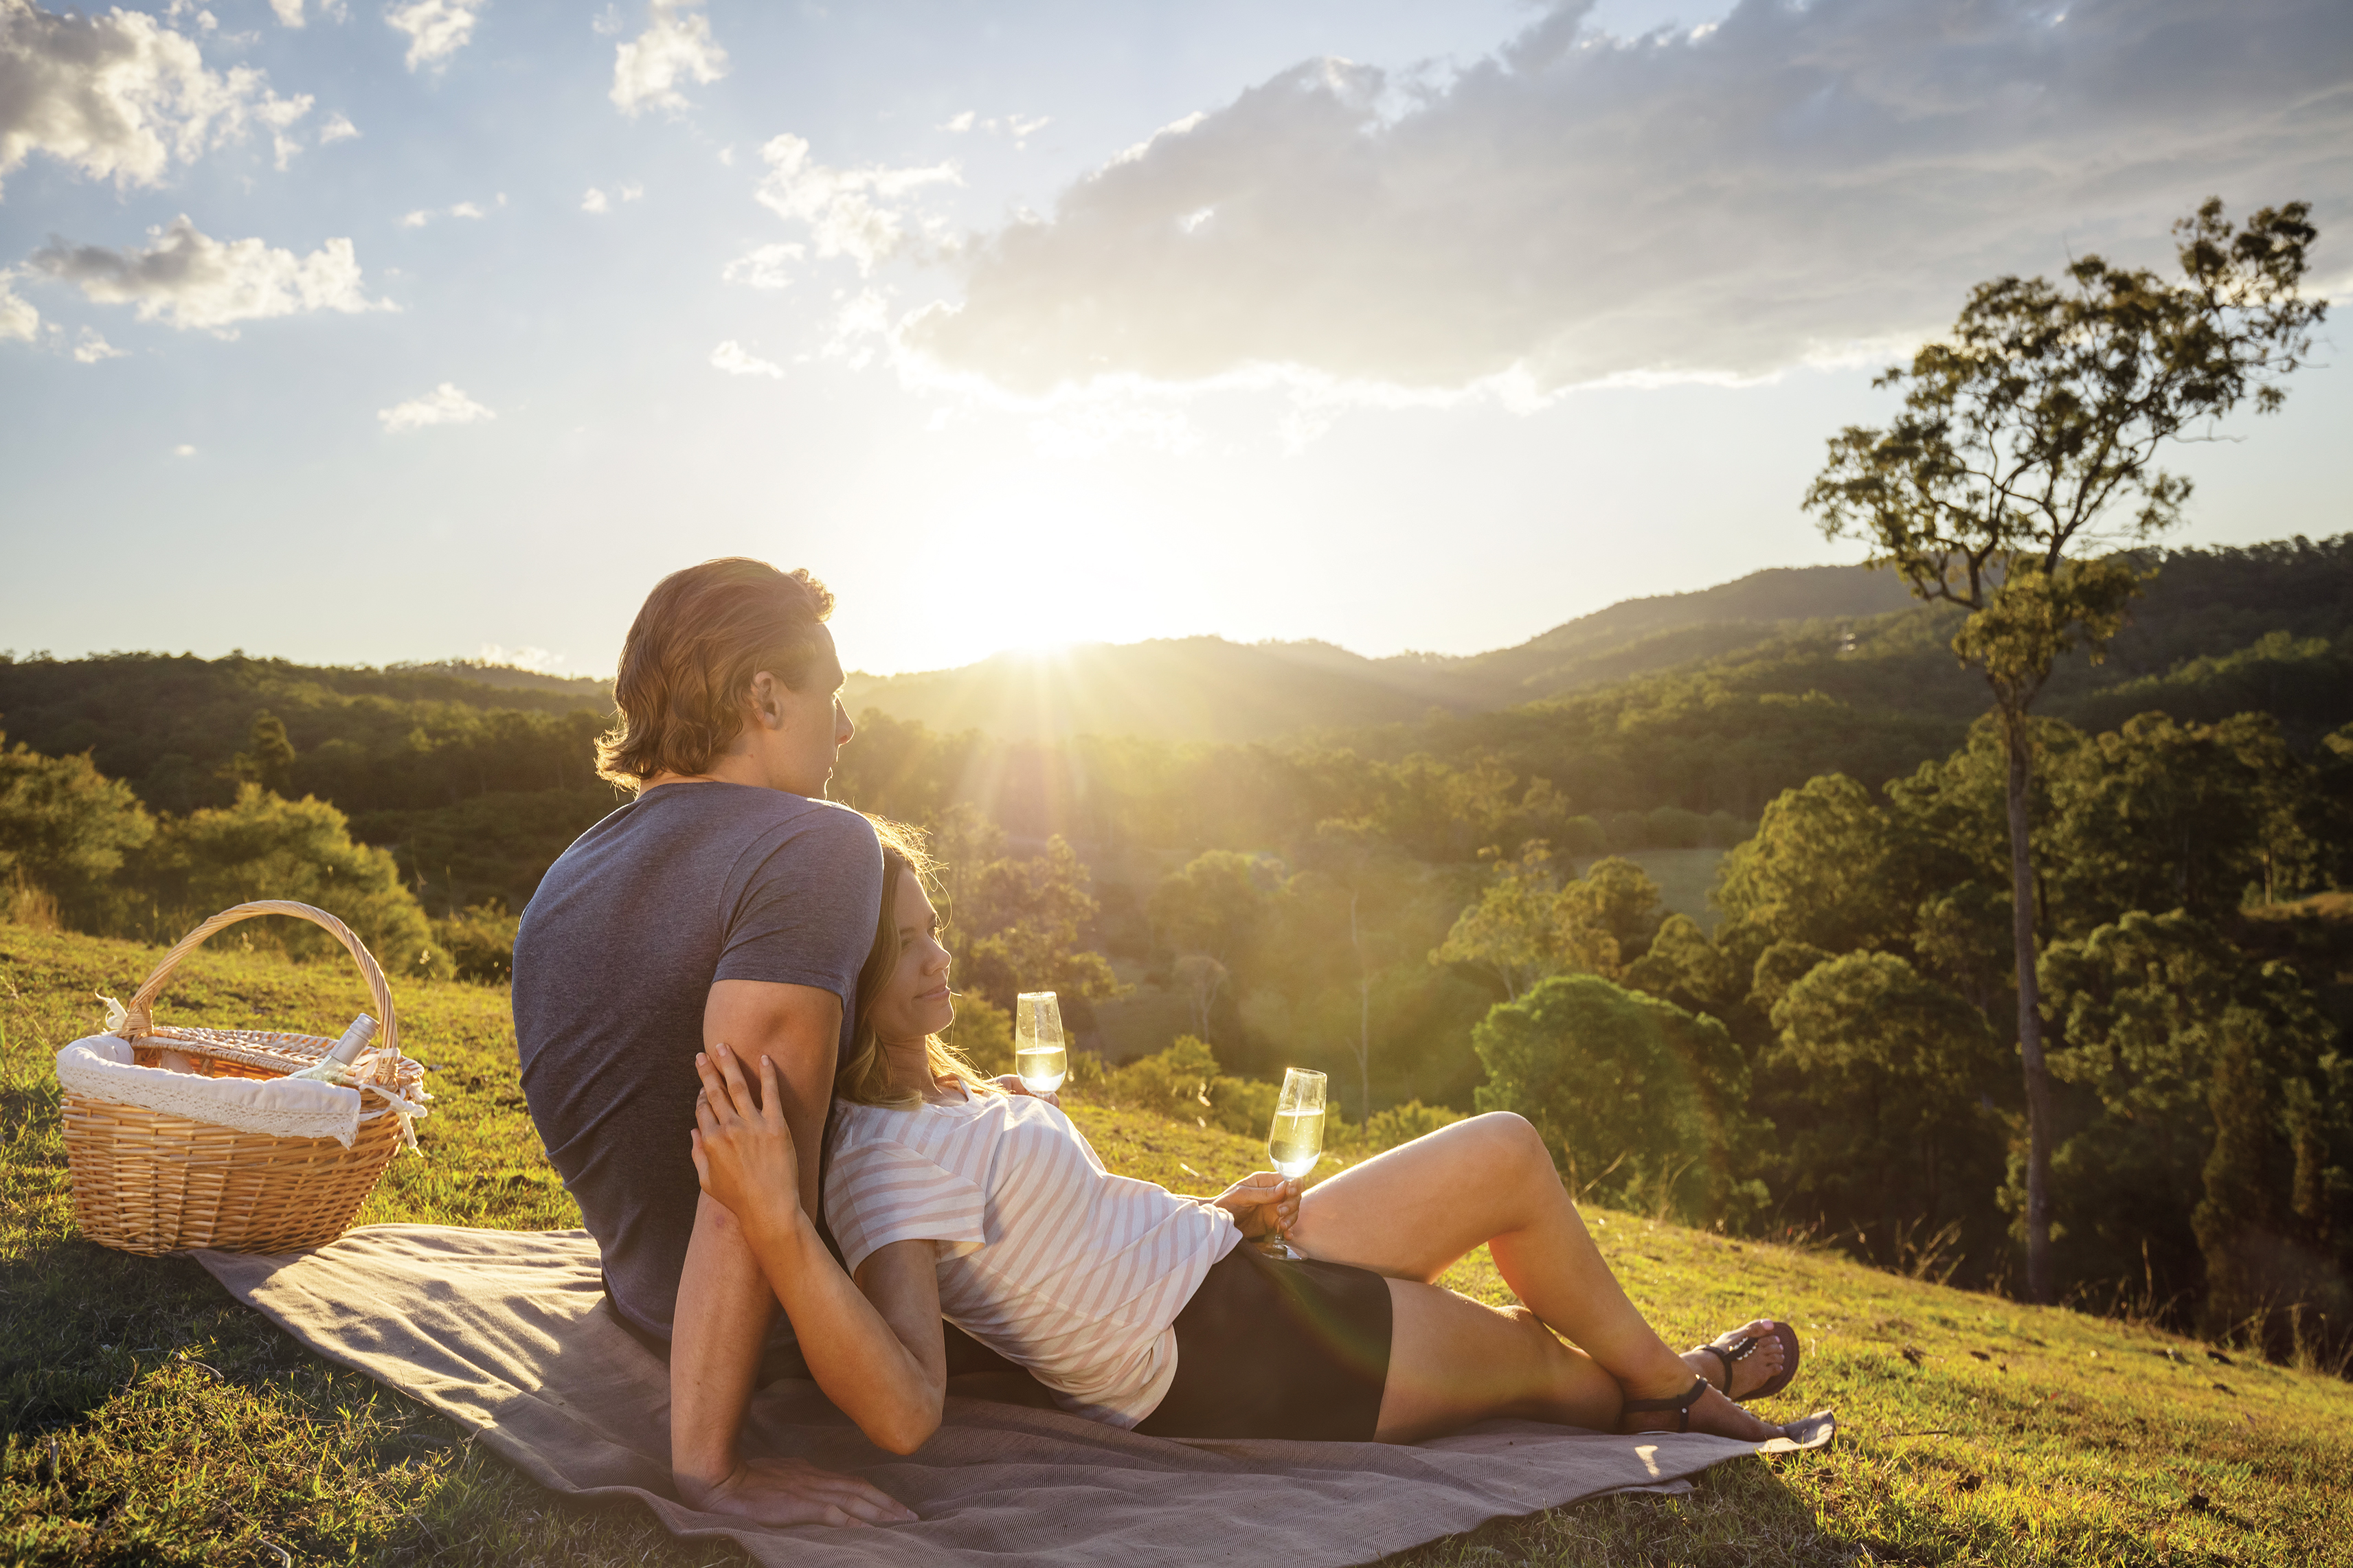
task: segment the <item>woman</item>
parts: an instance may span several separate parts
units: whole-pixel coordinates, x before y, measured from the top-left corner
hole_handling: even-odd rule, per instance
[[[857,1033],[838,1073],[824,1205],[849,1274],[820,1266],[824,1245],[798,1201],[798,1166],[770,1060],[746,1064],[722,1044],[702,1058],[692,1156],[704,1191],[733,1211],[787,1312],[820,1387],[881,1447],[912,1453],[940,1424],[946,1379],[942,1316],[1031,1373],[1074,1413],[1152,1435],[1414,1442],[1488,1416],[1514,1415],[1591,1428],[1694,1429],[1758,1441],[1781,1434],[1735,1402],[1778,1390],[1795,1366],[1795,1332],[1764,1318],[1678,1357],[1644,1321],[1598,1254],[1534,1129],[1513,1114],[1476,1116],[1369,1160],[1302,1194],[1300,1183],[1261,1172],[1206,1200],[1110,1173],[1056,1105],[985,1079],[935,1037],[954,1017],[946,954],[913,842],[886,830],[883,916],[860,984]],[[1498,1311],[1430,1283],[1482,1242],[1525,1307]],[[1283,1230],[1303,1261],[1272,1260],[1244,1241]]]

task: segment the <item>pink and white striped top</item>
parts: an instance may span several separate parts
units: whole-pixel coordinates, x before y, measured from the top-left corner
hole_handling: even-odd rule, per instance
[[[1060,1110],[1027,1096],[975,1095],[963,1102],[898,1109],[839,1102],[823,1197],[828,1219],[851,1272],[881,1247],[907,1239],[935,1242],[942,1314],[978,1340],[1029,1371],[1071,1412],[1125,1428],[1138,1425],[1162,1400],[1177,1366],[1174,1321],[1208,1272],[1240,1238],[1230,1214],[1211,1205],[1107,1172],[1092,1146]]]

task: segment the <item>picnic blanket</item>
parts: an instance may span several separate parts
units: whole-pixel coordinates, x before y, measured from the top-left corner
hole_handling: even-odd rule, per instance
[[[746,1426],[745,1447],[860,1473],[922,1514],[920,1522],[866,1529],[765,1528],[695,1510],[676,1500],[668,1474],[667,1370],[604,1306],[596,1247],[585,1231],[515,1232],[391,1224],[363,1228],[311,1253],[271,1257],[199,1251],[194,1256],[238,1299],[260,1310],[320,1355],[360,1371],[446,1415],[543,1487],[586,1500],[639,1500],[680,1537],[730,1537],[763,1564],[917,1566],[993,1556],[1044,1564],[1190,1564],[1227,1561],[1279,1562],[1290,1568],[1344,1568],[1481,1524],[1615,1490],[1682,1489],[1690,1476],[1729,1458],[1828,1444],[1831,1418],[1811,1417],[1799,1438],[1756,1445],[1691,1433],[1614,1436],[1525,1422],[1495,1422],[1414,1447],[1260,1440],[1176,1442],[1135,1435],[1053,1410],[976,1397],[973,1386],[952,1387],[943,1428],[915,1455],[900,1458],[871,1445],[807,1381],[778,1382],[756,1394]]]

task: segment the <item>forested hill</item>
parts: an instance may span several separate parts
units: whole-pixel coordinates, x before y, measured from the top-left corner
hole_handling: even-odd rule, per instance
[[[1522,645],[1466,657],[1410,653],[1375,659],[1320,641],[1236,643],[1214,637],[1090,645],[1050,653],[1008,652],[961,668],[884,677],[852,673],[847,694],[853,711],[873,710],[949,732],[973,728],[999,740],[1045,740],[1082,734],[1126,735],[1158,741],[1249,742],[1302,731],[1416,721],[1431,711],[1486,710],[1753,645],[1779,628],[1822,618],[1868,616],[1903,608],[1910,600],[1899,581],[1856,567],[1773,569],[1698,591],[1627,601],[1554,628]]]
[[[1985,706],[1982,685],[1957,668],[1949,652],[1949,615],[1916,605],[1894,575],[1849,566],[1767,571],[1697,592],[1622,602],[1514,647],[1464,658],[1411,654],[1371,660],[1321,642],[1240,644],[1211,637],[1078,647],[1050,654],[1008,652],[962,668],[889,677],[852,674],[847,694],[852,712],[878,711],[945,733],[974,730],[998,741],[1041,741],[1089,734],[1171,742],[1250,742],[1320,730],[1377,746],[1417,743],[1425,718],[1500,714],[1461,731],[1510,733],[1558,704],[1512,718],[1499,711],[1664,676],[1717,681],[1753,694],[1823,692],[1870,713],[1933,724],[1939,737]],[[2327,689],[2344,691],[2353,624],[2353,534],[2315,543],[2302,539],[2243,548],[2157,553],[2158,576],[2102,666],[2078,659],[2055,676],[2047,710],[2100,724],[2172,700],[2231,702],[2213,714],[2278,706],[2286,726],[2316,733],[2353,716]],[[1389,742],[1368,733],[1395,725]]]
[[[1179,767],[1172,744],[1198,742],[1350,749],[1367,763],[1399,763],[1419,752],[1451,768],[1491,755],[1519,780],[1549,779],[1567,811],[1607,815],[1674,810],[1752,822],[1772,795],[1822,773],[1842,772],[1873,785],[1951,750],[1986,704],[1984,689],[1952,660],[1949,614],[1905,605],[1888,575],[1826,568],[1758,574],[1699,593],[1627,602],[1511,648],[1467,658],[1366,659],[1324,644],[1239,645],[1208,637],[1082,649],[1050,662],[1009,656],[930,676],[853,679],[848,698],[868,732],[847,754],[838,794],[919,818],[966,799],[1022,839],[1061,831],[1081,846],[1145,843],[1172,849],[1275,842],[1314,789],[1267,782],[1261,761],[1217,753]],[[89,752],[100,773],[130,783],[149,809],[177,814],[227,802],[241,777],[334,803],[364,841],[395,848],[406,878],[437,910],[494,897],[520,908],[555,854],[616,800],[592,774],[591,743],[609,703],[602,683],[460,663],[369,668],[306,668],[273,658],[112,654],[74,660],[0,656],[0,732],[50,757]],[[2265,711],[2299,751],[2353,717],[2353,536],[2163,555],[2158,579],[2103,666],[2076,661],[2057,672],[2040,710],[2097,731],[2159,708],[2186,722]],[[281,727],[290,755],[271,763],[251,749],[263,713]],[[1060,743],[1071,733],[1142,735],[1117,746]]]

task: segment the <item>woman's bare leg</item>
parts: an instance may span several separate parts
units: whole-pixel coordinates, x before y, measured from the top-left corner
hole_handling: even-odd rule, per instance
[[[1343,1173],[1306,1193],[1292,1237],[1307,1256],[1363,1267],[1396,1279],[1428,1282],[1483,1241],[1506,1283],[1541,1321],[1581,1348],[1632,1399],[1677,1396],[1691,1387],[1695,1373],[1645,1321],[1600,1257],[1533,1127],[1516,1114],[1493,1113],[1454,1124]],[[1690,1411],[1693,1428],[1757,1440],[1779,1433],[1712,1389]]]
[[[1404,1444],[1453,1430],[1487,1416],[1510,1415],[1605,1430],[1617,1423],[1622,1397],[1618,1383],[1582,1352],[1562,1343],[1528,1310],[1496,1310],[1433,1285],[1391,1279],[1392,1334],[1389,1366],[1379,1413],[1377,1440]]]

